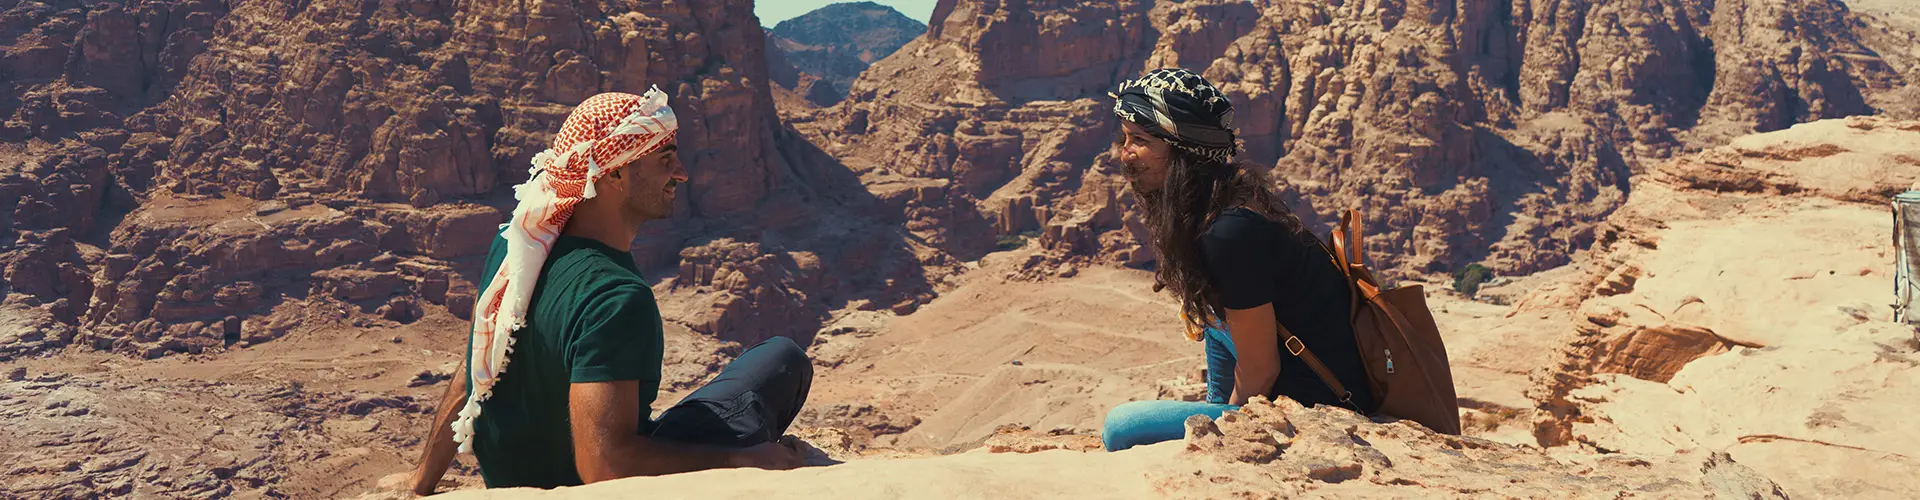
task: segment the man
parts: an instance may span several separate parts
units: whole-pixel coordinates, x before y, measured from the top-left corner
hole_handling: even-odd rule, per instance
[[[677,118],[656,87],[643,96],[611,92],[589,98],[570,114],[548,150],[534,157],[530,180],[516,188],[517,207],[491,249],[474,314],[464,377],[456,377],[442,400],[411,484],[415,493],[431,495],[458,450],[475,454],[487,487],[557,487],[628,477],[733,467],[785,469],[800,465],[800,452],[778,441],[798,413],[810,387],[811,367],[802,350],[789,339],[775,338],[745,351],[711,382],[653,420],[647,417],[660,385],[663,346],[662,321],[651,291],[628,252],[640,224],[670,216],[677,186],[688,179],[677,156]]]
[[[1209,370],[1207,402],[1145,401],[1119,405],[1107,415],[1102,438],[1110,451],[1182,437],[1186,417],[1204,414],[1215,418],[1255,396],[1288,396],[1306,405],[1329,404],[1370,412],[1373,401],[1348,318],[1352,297],[1344,277],[1329,254],[1296,216],[1273,196],[1267,175],[1233,158],[1240,151],[1232,127],[1233,105],[1201,76],[1185,70],[1161,69],[1121,84],[1112,96],[1121,127],[1112,152],[1140,203],[1158,259],[1155,289],[1169,289],[1179,298],[1189,340],[1204,341]],[[1292,331],[1354,394],[1337,396],[1301,359],[1280,348],[1280,330]]]

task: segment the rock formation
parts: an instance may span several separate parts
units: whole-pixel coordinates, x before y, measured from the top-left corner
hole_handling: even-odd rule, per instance
[[[1914,39],[1897,18],[1865,18],[1829,0],[1629,0],[1602,2],[941,0],[926,33],[868,68],[833,107],[789,106],[806,74],[776,61],[746,2],[613,1],[530,4],[30,0],[0,7],[0,349],[0,449],[35,451],[0,459],[0,496],[345,496],[409,466],[428,411],[454,370],[482,256],[528,163],[573,104],[593,93],[663,87],[686,118],[681,139],[693,177],[672,220],[649,224],[634,246],[669,322],[664,389],[691,390],[741,347],[778,334],[806,341],[824,376],[800,433],[849,464],[784,473],[780,494],[832,497],[908,490],[933,496],[1084,495],[1090,477],[1118,497],[1222,497],[1239,495],[1680,497],[1913,496],[1916,440],[1898,425],[1919,393],[1915,331],[1883,321],[1885,194],[1920,180],[1916,95]],[[1202,70],[1237,99],[1248,159],[1273,170],[1281,196],[1314,225],[1341,208],[1365,206],[1375,264],[1410,279],[1480,261],[1508,275],[1575,264],[1483,295],[1518,304],[1449,331],[1471,437],[1448,437],[1330,409],[1261,403],[1216,421],[1191,421],[1187,441],[1116,454],[1086,454],[1104,410],[1128,399],[1194,397],[1195,346],[1178,338],[1172,306],[1133,267],[1151,266],[1129,193],[1105,153],[1113,125],[1103,94],[1117,81],[1154,65]],[[615,483],[558,495],[643,490],[755,495],[766,472],[720,471]],[[1500,322],[1477,340],[1459,330]],[[951,455],[900,461],[915,450]]]
[[[1899,101],[1918,74],[1901,37],[1829,0],[1696,2],[1690,1],[1452,3],[1417,0],[1334,4],[1273,0],[1225,1],[1078,3],[953,0],[939,3],[927,34],[874,66],[854,84],[847,103],[791,119],[805,132],[857,170],[956,183],[1005,236],[1057,226],[1081,236],[1051,260],[1090,256],[1102,261],[1140,263],[1151,258],[1125,240],[1135,231],[1119,217],[1095,217],[1110,198],[1128,203],[1103,154],[1113,126],[1104,95],[1116,82],[1151,67],[1178,66],[1202,71],[1238,103],[1236,122],[1249,161],[1275,165],[1274,174],[1296,211],[1324,217],[1344,208],[1363,208],[1376,264],[1399,277],[1445,272],[1479,261],[1504,274],[1526,274],[1567,263],[1569,254],[1592,243],[1596,224],[1626,200],[1629,175],[1669,155],[1809,120],[1881,112],[1911,114]]]
[[[908,42],[927,31],[927,25],[907,17],[892,8],[871,2],[850,2],[833,4],[779,23],[768,33],[769,52],[777,50],[784,53],[784,59],[799,72],[819,78],[803,86],[782,82],[786,87],[800,92],[814,105],[830,106],[843,98],[852,81],[871,64],[890,55]]]
[[[817,329],[824,311],[858,299],[884,309],[927,299],[945,258],[938,251],[912,249],[907,229],[832,159],[780,124],[770,95],[763,34],[727,28],[751,23],[750,1],[683,3],[623,0],[520,8],[428,2],[362,8],[352,2],[224,3],[192,0],[112,3],[66,1],[9,3],[3,20],[6,97],[0,98],[0,180],[6,307],[56,323],[0,351],[17,354],[79,339],[88,345],[150,356],[267,340],[302,320],[409,321],[424,304],[468,310],[492,230],[511,206],[507,188],[525,179],[526,166],[574,104],[595,93],[661,87],[684,118],[679,138],[692,177],[672,219],[645,227],[633,253],[654,280],[670,281],[688,241],[739,241],[764,254],[809,254],[805,279],[727,284],[732,292],[668,320],[688,322],[724,340],[752,341],[772,335],[805,335]],[[860,261],[889,273],[822,273],[820,262],[837,267]],[[752,320],[734,297],[746,297],[755,308],[783,312]],[[661,292],[711,285],[703,280],[679,280]]]
[[[29,456],[9,457],[6,462],[8,481],[0,485],[0,495],[16,498],[77,499],[150,495],[170,497],[335,497],[344,493],[336,475],[363,475],[369,447],[395,440],[374,431],[408,429],[426,410],[410,398],[318,391],[285,382],[235,384],[171,381],[161,382],[38,373],[0,380],[0,413],[10,424],[0,432],[0,442],[15,450],[36,450]],[[295,484],[332,486],[310,489]]]
[[[1536,374],[1532,395],[1542,410],[1535,432],[1540,443],[1628,453],[1670,453],[1679,448],[1699,447],[1724,451],[1776,481],[1794,496],[1909,496],[1920,490],[1920,484],[1875,473],[1913,467],[1920,444],[1908,433],[1886,430],[1920,387],[1920,331],[1893,322],[1884,297],[1892,250],[1887,246],[1886,189],[1920,180],[1920,171],[1903,160],[1920,136],[1919,122],[1856,117],[1810,123],[1755,136],[1665,163],[1636,185],[1634,199],[1606,220],[1583,281],[1589,291],[1575,313],[1577,335],[1562,349],[1560,365]]]

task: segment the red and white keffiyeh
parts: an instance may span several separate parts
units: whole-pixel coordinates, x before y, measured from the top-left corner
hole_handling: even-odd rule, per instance
[[[515,340],[513,333],[525,325],[527,311],[535,283],[553,245],[580,201],[597,196],[593,182],[634,158],[657,150],[677,134],[677,119],[664,93],[655,86],[643,96],[624,93],[602,93],[585,100],[569,115],[549,148],[533,157],[529,181],[515,187],[517,205],[508,224],[502,226],[507,243],[507,255],[475,305],[468,371],[471,379],[467,401],[452,427],[461,453],[471,453],[474,423],[481,412],[481,405],[504,372]]]

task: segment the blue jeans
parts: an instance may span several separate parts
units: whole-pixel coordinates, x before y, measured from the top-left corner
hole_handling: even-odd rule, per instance
[[[1180,439],[1184,437],[1184,421],[1195,414],[1217,419],[1227,410],[1237,410],[1239,406],[1227,404],[1234,390],[1234,369],[1236,361],[1232,340],[1225,330],[1218,328],[1206,328],[1204,338],[1207,366],[1207,394],[1205,402],[1172,401],[1162,400],[1128,402],[1115,407],[1107,414],[1102,435],[1103,444],[1108,451],[1119,451],[1136,446]]]

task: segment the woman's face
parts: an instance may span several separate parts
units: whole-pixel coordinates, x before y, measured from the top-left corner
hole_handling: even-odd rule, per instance
[[[1154,193],[1165,187],[1171,146],[1168,142],[1152,135],[1145,129],[1137,124],[1123,121],[1121,130],[1113,146],[1113,154],[1122,164],[1122,173],[1137,192],[1144,193]]]

